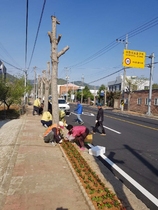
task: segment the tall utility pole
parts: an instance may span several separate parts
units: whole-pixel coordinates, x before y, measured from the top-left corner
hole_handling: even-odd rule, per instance
[[[36,84],[37,80],[36,71],[36,67],[37,66],[33,67],[35,75],[34,73],[34,98],[35,100],[37,96],[36,93],[36,88],[37,88]]]
[[[69,78],[68,74],[69,76],[68,71],[70,70],[66,67],[65,66],[66,72],[66,79],[67,83],[66,92],[66,101],[68,101],[68,88]]]
[[[126,72],[126,68],[124,67],[123,81],[122,94],[122,99],[124,103],[124,96],[125,90],[125,86]],[[126,38],[125,40],[117,39],[115,40],[118,42],[124,43],[125,45],[125,47],[123,48],[128,49],[128,35],[127,33]],[[125,110],[124,109],[124,104],[125,103],[121,104],[121,111]]]
[[[51,16],[52,22],[52,32],[48,32],[48,35],[50,39],[51,47],[51,61],[52,71],[51,86],[52,92],[51,90],[52,96],[52,107],[53,123],[58,123],[59,121],[59,116],[58,99],[57,81],[58,75],[58,62],[59,57],[65,53],[69,48],[68,45],[59,52],[57,52],[57,45],[58,45],[61,38],[61,35],[58,35],[58,38],[56,38],[56,24],[60,24],[60,23],[56,18],[55,16]]]
[[[38,99],[40,97],[41,99],[41,78],[39,74],[38,76]]]
[[[96,86],[94,86],[94,105],[96,105]]]
[[[149,90],[148,105],[148,110],[147,115],[151,115],[151,106],[152,92],[153,77],[154,60],[154,53],[153,53],[148,57],[151,58],[151,64],[149,65],[150,71],[150,81]]]
[[[83,103],[83,90],[84,80],[84,76],[83,74],[81,78],[82,80],[82,86],[81,99],[81,103]]]
[[[106,107],[106,88],[104,91],[104,104]]]
[[[66,100],[68,103],[68,89],[69,77],[67,74],[66,76],[67,85],[66,90]]]

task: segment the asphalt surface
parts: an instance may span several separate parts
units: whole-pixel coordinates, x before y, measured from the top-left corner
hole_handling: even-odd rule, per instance
[[[8,122],[1,121],[0,136],[0,145],[1,149],[0,156],[0,209],[3,210],[84,210],[95,209],[85,192],[66,157],[61,149],[60,144],[54,147],[50,144],[45,144],[43,140],[43,134],[45,129],[40,122],[40,116],[32,116],[32,106],[29,106],[27,114],[20,119],[12,120]],[[103,165],[99,159],[88,154],[88,150],[84,151],[86,152],[80,152],[92,168],[100,177],[107,187],[117,194],[117,195],[127,210],[147,210],[148,208],[129,190]]]

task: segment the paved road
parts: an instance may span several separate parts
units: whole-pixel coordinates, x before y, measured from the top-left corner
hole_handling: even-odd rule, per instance
[[[121,113],[114,113],[110,111],[105,111],[105,125],[107,136],[104,138],[97,134],[94,137],[93,144],[107,147],[106,148],[106,156],[114,163],[118,166],[132,178],[135,180],[131,183],[133,184],[129,183],[129,177],[125,178],[121,176],[108,164],[109,168],[127,185],[130,189],[152,209],[156,207],[155,204],[156,202],[158,206],[158,193],[157,189],[158,181],[158,153],[157,149],[158,145],[157,138],[158,124],[158,120],[129,115],[125,115]],[[84,106],[84,112],[87,115],[82,115],[83,120],[84,120],[86,125],[91,129],[94,124],[95,118],[93,115],[86,113],[92,113],[95,115],[97,110],[87,106]],[[135,184],[134,181],[138,182],[141,186]],[[75,107],[71,106],[72,110]],[[140,188],[143,187],[146,189]],[[142,193],[139,192],[142,191]],[[149,201],[152,200],[152,202]]]

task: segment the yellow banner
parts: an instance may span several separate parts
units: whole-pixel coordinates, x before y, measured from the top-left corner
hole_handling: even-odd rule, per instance
[[[129,49],[124,49],[123,58],[123,66],[125,67],[140,68],[144,68],[145,66],[145,59],[146,53],[144,52],[139,51],[127,50]]]

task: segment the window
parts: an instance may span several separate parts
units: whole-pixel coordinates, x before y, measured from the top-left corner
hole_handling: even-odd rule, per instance
[[[154,98],[154,105],[158,105],[158,98]]]
[[[128,104],[128,98],[125,98],[124,101],[125,104]]]
[[[148,90],[149,88],[149,86],[144,86],[144,90]]]
[[[137,104],[141,105],[142,101],[142,99],[140,98],[137,99]]]
[[[148,105],[149,99],[147,98],[145,98],[145,105]]]

